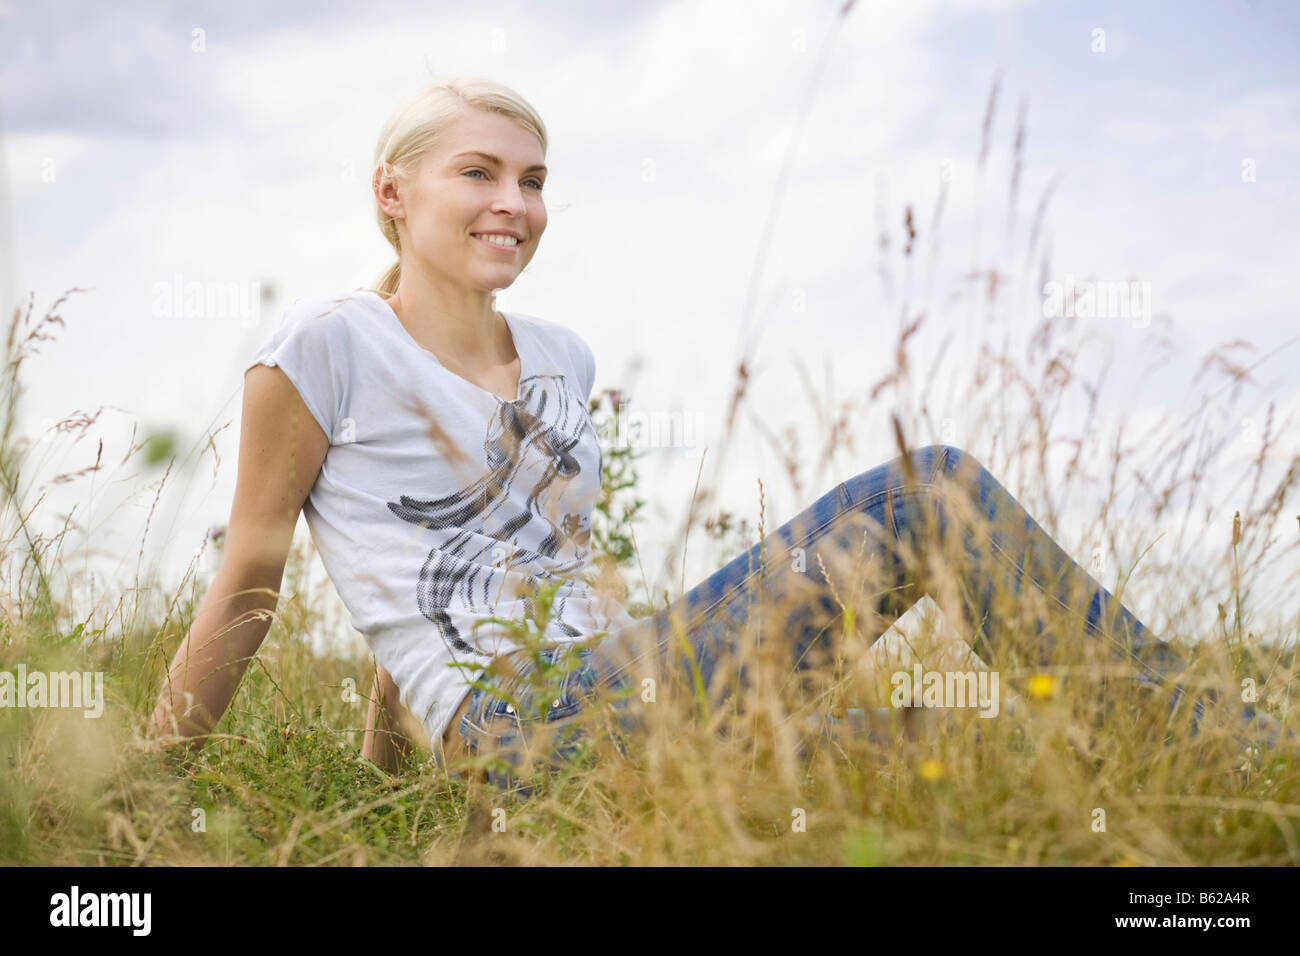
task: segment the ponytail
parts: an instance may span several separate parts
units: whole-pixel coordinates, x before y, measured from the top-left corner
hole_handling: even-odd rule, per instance
[[[399,284],[401,271],[400,270],[401,263],[399,258],[382,274],[374,285],[373,290],[385,298],[391,297],[397,290]]]

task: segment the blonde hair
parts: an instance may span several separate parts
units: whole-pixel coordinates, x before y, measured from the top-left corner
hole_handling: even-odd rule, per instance
[[[534,134],[540,142],[544,157],[547,149],[547,132],[540,115],[523,97],[505,85],[487,79],[471,78],[450,78],[432,83],[407,100],[390,115],[379,136],[375,156],[375,170],[385,163],[391,165],[394,178],[400,183],[407,182],[423,157],[436,143],[447,127],[471,108],[503,114]],[[401,249],[396,221],[380,208],[376,197],[377,220],[382,233],[398,255],[398,260],[379,277],[373,290],[386,298],[397,292],[401,272]]]

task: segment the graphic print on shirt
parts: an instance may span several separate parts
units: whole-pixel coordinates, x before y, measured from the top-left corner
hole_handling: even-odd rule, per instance
[[[564,375],[532,375],[520,382],[520,399],[500,402],[490,421],[485,440],[485,471],[481,479],[453,494],[429,500],[405,494],[387,506],[398,517],[438,533],[417,582],[417,603],[422,615],[435,624],[444,640],[455,650],[479,653],[459,632],[446,610],[449,604],[460,603],[476,607],[496,604],[505,573],[524,574],[526,587],[519,590],[529,617],[535,610],[527,589],[543,580],[577,570],[587,563],[590,527],[583,514],[565,514],[557,524],[543,509],[564,499],[565,486],[580,474],[580,464],[572,452],[592,426],[584,407],[565,386]],[[551,611],[553,623],[571,638],[581,633],[563,618],[569,582],[557,592]],[[510,491],[516,487],[529,489],[523,501]],[[553,566],[530,571],[525,569],[537,562]]]

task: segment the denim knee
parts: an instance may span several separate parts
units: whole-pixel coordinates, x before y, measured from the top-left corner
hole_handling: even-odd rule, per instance
[[[920,456],[929,456],[932,458],[937,459],[941,454],[960,455],[964,453],[962,449],[953,445],[939,443],[937,444],[931,444],[914,449],[912,454]]]
[[[927,468],[930,482],[939,476],[941,471],[949,477],[955,477],[964,472],[974,476],[985,470],[983,465],[969,453],[957,446],[946,444],[932,444],[918,449],[913,453],[916,460]]]

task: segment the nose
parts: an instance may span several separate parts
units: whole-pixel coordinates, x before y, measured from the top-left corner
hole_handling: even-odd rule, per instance
[[[493,205],[494,210],[516,216],[523,216],[527,209],[525,197],[521,188],[516,184],[506,184],[495,193]]]

